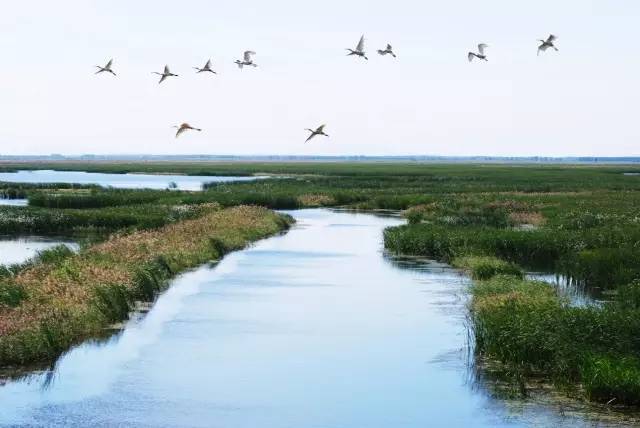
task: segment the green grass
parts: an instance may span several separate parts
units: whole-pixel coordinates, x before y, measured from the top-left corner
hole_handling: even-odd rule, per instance
[[[588,399],[605,403],[615,398],[616,404],[640,405],[640,312],[637,305],[630,307],[625,299],[628,294],[602,307],[573,307],[557,296],[553,287],[546,283],[520,279],[516,276],[498,276],[482,281],[476,281],[471,288],[472,297],[471,308],[472,329],[476,340],[476,350],[479,354],[504,364],[515,380],[532,376],[547,376],[558,385],[582,384]],[[637,283],[629,293],[638,296]]]
[[[382,209],[403,210],[409,224],[388,229],[384,234],[385,247],[390,251],[451,262],[468,271],[476,280],[472,290],[471,318],[479,354],[501,362],[515,379],[544,376],[560,385],[582,386],[587,398],[601,402],[638,405],[638,362],[640,358],[640,233],[640,177],[624,176],[622,172],[640,172],[639,166],[376,163],[161,162],[137,163],[63,163],[43,164],[0,164],[0,170],[33,169],[58,169],[119,173],[131,172],[234,176],[265,173],[285,177],[249,182],[208,184],[203,192],[104,189],[90,186],[0,184],[0,191],[29,197],[29,208],[0,207],[0,233],[74,233],[88,230],[102,232],[151,230],[201,216],[212,203],[227,207],[247,204],[280,209],[326,206],[345,206],[365,210]],[[67,306],[48,312],[37,330],[23,330],[22,341],[12,349],[32,349],[33,355],[67,347],[67,330],[78,336],[90,326],[121,318],[130,308],[132,292],[139,298],[149,298],[160,289],[167,275],[199,261],[197,257],[179,264],[164,254],[159,259],[145,261],[132,275],[134,285],[100,284],[93,288],[96,311],[80,316]],[[602,307],[574,307],[557,296],[551,285],[522,279],[524,270],[537,269],[561,274],[586,287],[600,287],[613,293],[613,300]],[[5,307],[19,307],[34,298],[31,288],[4,290]],[[76,281],[83,276],[70,257],[55,262],[57,278]],[[216,237],[206,241],[207,254],[221,255],[233,248],[227,240]],[[91,259],[96,266],[112,266],[109,257]]]
[[[455,267],[466,270],[468,271],[473,279],[480,280],[486,280],[498,275],[509,275],[521,278],[525,275],[521,268],[514,264],[494,257],[484,256],[464,256],[453,260],[451,264]]]
[[[258,207],[237,207],[221,210],[211,206],[196,219],[180,221],[157,229],[113,236],[109,240],[86,247],[78,254],[71,254],[60,249],[41,254],[39,258],[13,274],[0,279],[0,367],[52,360],[79,340],[97,335],[113,322],[126,319],[136,301],[152,301],[167,285],[170,278],[183,271],[220,258],[228,252],[242,248],[254,241],[277,233],[290,226],[292,218]]]

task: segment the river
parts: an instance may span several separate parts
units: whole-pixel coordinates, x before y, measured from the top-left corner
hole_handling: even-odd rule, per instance
[[[216,266],[205,266],[177,277],[148,313],[135,316],[120,332],[105,340],[86,342],[67,353],[50,369],[8,381],[0,389],[0,426],[84,426],[316,428],[578,426],[597,423],[598,417],[556,405],[496,399],[472,373],[465,317],[467,279],[443,264],[385,256],[382,247],[382,229],[402,222],[397,218],[315,209],[290,212],[299,222],[287,234],[267,239],[246,250],[230,254]]]
[[[263,177],[253,176],[249,177],[223,176],[198,176],[155,174],[124,174],[100,173],[77,171],[31,170],[22,170],[14,172],[0,172],[0,182],[27,183],[69,183],[87,185],[93,184],[108,187],[132,189],[166,189],[174,182],[177,190],[200,191],[204,183],[215,182],[231,182],[256,180]]]

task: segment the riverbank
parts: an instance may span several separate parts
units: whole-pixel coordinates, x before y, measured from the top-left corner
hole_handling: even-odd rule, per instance
[[[603,304],[576,306],[550,283],[525,278],[524,270],[515,264],[490,256],[466,256],[453,259],[450,264],[462,270],[473,279],[470,287],[469,324],[475,343],[475,355],[481,366],[491,365],[495,380],[512,385],[510,390],[524,397],[529,395],[529,388],[532,383],[546,382],[571,397],[615,407],[637,407],[640,403],[640,280],[618,287],[610,300]],[[394,229],[387,231],[387,238],[393,237]]]
[[[613,406],[639,406],[640,399],[640,283],[633,283],[620,289],[617,298],[601,307],[574,307],[558,296],[552,285],[544,282],[527,280],[507,275],[498,275],[488,279],[475,281],[471,288],[472,300],[470,305],[471,325],[475,338],[477,355],[500,363],[504,374],[526,395],[526,382],[533,378],[546,378],[570,395]]]
[[[85,249],[75,256],[63,251],[59,257],[52,256],[10,278],[4,278],[0,283],[0,366],[14,365],[53,359],[79,341],[97,334],[112,323],[126,319],[136,301],[150,301],[165,288],[168,279],[185,270],[222,257],[225,253],[242,248],[252,242],[279,232],[289,227],[291,219],[263,208],[241,206],[222,210],[212,207],[199,218],[182,221],[156,229],[112,236],[109,240]]]

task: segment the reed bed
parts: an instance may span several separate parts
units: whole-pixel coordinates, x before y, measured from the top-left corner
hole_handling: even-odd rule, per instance
[[[522,382],[528,378],[545,376],[573,394],[583,394],[588,400],[619,405],[640,405],[640,299],[640,283],[635,283],[622,287],[628,289],[625,295],[601,307],[573,307],[557,295],[553,287],[547,283],[527,280],[512,276],[498,275],[486,280],[476,281],[472,286],[471,325],[476,341],[476,353],[502,363],[515,382]]]
[[[25,208],[0,207],[0,233],[28,232],[55,233],[83,230],[126,231],[169,228],[206,214],[210,203],[225,207],[248,204],[277,209],[346,206],[355,208],[403,210],[409,224],[384,231],[385,247],[390,251],[448,261],[468,271],[474,278],[471,313],[479,353],[502,363],[517,380],[532,375],[549,379],[594,401],[638,405],[640,330],[640,213],[640,177],[626,176],[622,173],[640,171],[637,166],[511,165],[391,163],[279,163],[275,162],[85,163],[68,162],[51,164],[5,164],[0,170],[33,169],[58,169],[124,173],[129,172],[228,175],[272,174],[273,178],[248,182],[206,184],[203,192],[128,190],[0,183],[0,189],[13,188],[28,195],[32,206]],[[171,253],[168,248],[157,248],[162,257],[140,260],[132,267],[111,251],[93,253],[84,250],[80,255],[11,273],[17,278],[44,268],[43,290],[55,283],[67,284],[49,298],[15,282],[1,280],[0,297],[5,302],[2,311],[16,315],[25,306],[33,309],[41,298],[46,309],[22,335],[20,345],[6,346],[18,362],[22,355],[54,355],[75,339],[127,315],[133,297],[150,299],[177,267],[192,264]],[[549,284],[524,280],[522,271],[534,269],[558,273],[587,288],[598,287],[618,296],[602,307],[574,307],[558,296]],[[227,250],[226,240],[212,239],[208,245],[216,255]],[[88,272],[75,262],[87,256],[96,272]],[[135,245],[122,251],[134,253]]]
[[[63,257],[41,257],[40,261],[12,276],[0,278],[0,366],[53,359],[81,339],[97,334],[112,323],[126,318],[137,300],[151,300],[167,286],[168,279],[185,270],[222,257],[224,253],[242,248],[251,242],[276,233],[288,227],[292,221],[290,217],[277,214],[264,208],[241,206],[222,210],[212,208],[197,219],[185,220],[154,230],[139,231],[129,234],[115,234],[106,241],[84,249],[79,254]]]

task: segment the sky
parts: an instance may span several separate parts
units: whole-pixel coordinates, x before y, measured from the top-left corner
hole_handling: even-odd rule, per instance
[[[207,0],[155,1],[27,0],[3,4],[0,20],[0,154],[130,154],[347,155],[640,156],[640,127],[638,123],[640,60],[640,3],[628,0],[499,0],[427,0],[363,1],[238,0],[225,2]],[[559,51],[536,56],[537,40],[556,33]],[[258,67],[239,70],[234,62],[246,50],[255,50]],[[354,48],[363,33],[370,61],[346,56],[345,48]],[[488,62],[467,62],[466,53],[487,42]],[[305,145],[306,130],[325,123],[329,138],[317,137]],[[176,139],[174,126],[186,121],[204,131],[187,133]],[[160,84],[152,71],[161,71],[166,63],[178,76]],[[103,65],[113,57],[116,76],[94,74],[96,65]],[[195,74],[194,66],[202,66],[210,57],[219,75]],[[392,43],[398,59],[375,53],[387,43]]]

